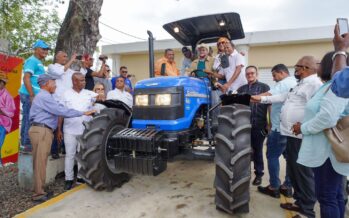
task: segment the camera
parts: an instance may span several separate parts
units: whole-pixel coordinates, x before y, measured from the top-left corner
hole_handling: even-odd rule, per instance
[[[99,58],[99,60],[105,63],[108,58],[106,55],[100,55]]]
[[[76,58],[76,60],[82,60],[82,55],[77,55]]]

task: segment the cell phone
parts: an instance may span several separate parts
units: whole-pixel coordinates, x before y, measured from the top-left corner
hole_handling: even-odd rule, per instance
[[[348,19],[346,18],[337,18],[337,23],[339,27],[339,32],[341,36],[342,36],[347,33],[349,33]]]
[[[77,55],[76,58],[78,60],[82,60],[82,55]]]

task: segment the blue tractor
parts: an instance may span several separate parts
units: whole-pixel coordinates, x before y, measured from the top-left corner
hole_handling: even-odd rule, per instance
[[[181,155],[189,155],[193,157],[214,159],[216,166],[215,186],[216,190],[215,204],[218,208],[232,214],[239,212],[249,212],[250,157],[251,153],[250,142],[250,121],[249,96],[243,95],[221,95],[222,102],[216,105],[212,104],[213,87],[209,78],[185,77],[157,77],[140,81],[135,85],[134,96],[134,105],[132,109],[120,101],[109,101],[103,102],[107,107],[98,114],[89,122],[84,124],[86,128],[80,140],[81,149],[77,156],[77,160],[81,166],[79,173],[91,187],[97,190],[111,190],[115,187],[120,187],[123,183],[129,181],[130,175],[137,174],[155,176],[166,170],[167,161]],[[194,49],[196,44],[203,42],[210,43],[223,36],[233,39],[243,38],[244,34],[239,15],[235,13],[226,13],[198,17],[181,20],[164,25],[165,29],[180,42],[184,45],[191,45]],[[152,44],[150,44],[150,73],[153,73],[153,58]],[[220,112],[218,116],[213,116],[213,112],[219,108]],[[195,148],[199,147],[207,146],[206,150]],[[177,26],[181,31],[174,30]]]

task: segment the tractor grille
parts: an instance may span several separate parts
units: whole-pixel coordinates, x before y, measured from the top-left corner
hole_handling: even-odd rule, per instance
[[[155,176],[159,174],[165,170],[167,166],[166,161],[167,152],[159,152],[159,148],[161,144],[162,134],[161,136],[161,131],[153,129],[139,129],[127,128],[122,130],[110,138],[108,142],[108,156],[114,158],[116,168],[121,171],[136,174],[151,175]]]

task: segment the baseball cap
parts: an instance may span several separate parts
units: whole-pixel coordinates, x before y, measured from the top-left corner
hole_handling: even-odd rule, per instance
[[[208,52],[209,50],[209,46],[207,44],[203,43],[202,43],[197,46],[198,50],[200,48],[206,48]]]
[[[8,79],[6,75],[2,74],[0,74],[0,80],[6,83],[8,82]]]
[[[182,47],[182,53],[184,53],[190,51],[187,47]]]
[[[37,40],[33,45],[34,50],[35,48],[50,49],[51,49],[47,44],[45,41],[38,39],[40,40]]]
[[[40,86],[44,85],[50,80],[56,80],[56,78],[49,74],[41,74],[38,78],[38,79],[37,81]]]

